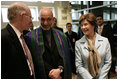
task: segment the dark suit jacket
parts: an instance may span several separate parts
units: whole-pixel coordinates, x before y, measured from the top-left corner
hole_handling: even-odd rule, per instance
[[[13,78],[17,79],[30,78],[30,72],[25,56],[23,49],[18,38],[16,34],[10,25],[8,24],[1,32],[1,78],[6,78],[13,79]]]
[[[114,39],[113,30],[111,26],[104,25],[101,35],[102,36],[106,37],[106,39],[107,37],[110,43],[112,55],[114,55],[114,45],[113,47]]]
[[[75,59],[75,43],[78,39],[77,33],[76,33],[72,31],[72,34],[70,36],[67,31],[66,33],[65,33],[69,39],[71,43],[72,49],[73,47],[73,52],[71,52],[70,56],[71,62],[71,66],[72,72],[76,74]]]
[[[68,32],[65,33],[69,39],[73,48],[74,51],[75,46],[75,42],[73,42],[73,38],[76,42],[78,39],[77,33],[72,31],[72,35],[69,35]]]

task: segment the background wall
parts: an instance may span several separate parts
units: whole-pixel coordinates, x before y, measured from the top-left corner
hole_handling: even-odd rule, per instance
[[[55,15],[54,15],[57,19],[57,25],[65,30],[64,31],[64,32],[67,31],[66,28],[66,23],[68,22],[72,22],[72,17],[70,13],[71,11],[71,6],[69,5],[69,1],[56,1],[53,3],[47,3],[39,1],[35,2],[31,2],[19,1],[22,2],[29,6],[37,6],[38,8],[38,15],[39,13],[41,9],[41,8],[46,7],[53,7],[54,9]],[[1,1],[1,6],[4,6],[2,5],[7,6],[8,6],[14,2],[16,1]],[[1,29],[5,27],[6,26],[8,22],[3,22],[3,18],[1,13]],[[39,21],[33,21],[34,26],[36,27],[40,26],[40,25]]]

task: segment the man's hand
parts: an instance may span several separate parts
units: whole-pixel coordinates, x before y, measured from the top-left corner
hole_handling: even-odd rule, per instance
[[[52,69],[49,73],[49,77],[53,79],[61,79],[63,77],[60,76],[61,70],[59,69]]]

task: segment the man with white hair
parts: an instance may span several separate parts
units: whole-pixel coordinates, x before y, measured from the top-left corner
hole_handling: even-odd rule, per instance
[[[9,22],[7,26],[5,27],[7,28],[2,29],[1,34],[1,78],[8,79],[6,78],[11,79],[26,79],[35,78],[34,63],[33,65],[32,57],[30,53],[30,51],[27,46],[24,40],[22,35],[24,30],[29,30],[29,26],[33,25],[32,24],[32,18],[30,10],[26,5],[20,2],[16,2],[12,4],[11,4],[9,8],[8,9],[8,16]]]

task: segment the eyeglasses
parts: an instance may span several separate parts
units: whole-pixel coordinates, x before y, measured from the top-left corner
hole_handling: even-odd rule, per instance
[[[35,19],[33,17],[26,14],[24,15],[30,17],[31,20]]]

